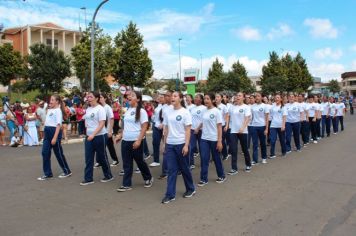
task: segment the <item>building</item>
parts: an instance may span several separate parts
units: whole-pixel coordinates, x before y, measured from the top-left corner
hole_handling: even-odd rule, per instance
[[[341,73],[342,83],[342,90],[345,94],[345,95],[349,96],[351,95],[355,97],[356,95],[356,71],[351,71],[353,72],[346,72],[342,74]]]
[[[8,42],[12,42],[14,49],[20,52],[22,56],[28,55],[30,52],[30,46],[38,43],[42,43],[53,48],[62,50],[65,54],[69,55],[72,49],[80,39],[81,33],[78,31],[66,29],[53,23],[48,22],[39,24],[22,26],[20,27],[8,28],[3,31],[4,39]]]
[[[261,81],[262,76],[249,76],[248,78],[250,79],[252,83],[255,87],[257,92],[260,92],[262,90]]]

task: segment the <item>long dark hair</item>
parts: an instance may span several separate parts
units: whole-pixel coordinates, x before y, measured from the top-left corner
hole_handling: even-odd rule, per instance
[[[181,99],[180,103],[182,107],[186,108],[185,103],[183,98],[184,98],[182,93],[180,91],[176,91],[173,93],[178,93],[179,98]]]
[[[217,94],[218,95],[221,97],[221,103],[225,105],[226,105],[226,103],[224,99],[223,100],[223,95],[220,93],[216,93],[215,98]]]
[[[216,107],[217,107],[215,100],[215,94],[213,93],[207,93],[209,94],[205,94],[205,96],[208,96],[212,102],[213,106]]]
[[[135,120],[137,123],[140,119],[141,108],[143,107],[142,98],[142,93],[141,93],[137,91],[131,91],[134,92],[136,96],[138,101],[137,102],[136,112],[135,116]]]
[[[284,103],[283,98],[281,94],[277,94],[274,96],[274,100],[277,95],[278,97],[279,95],[280,99],[281,108],[283,108],[285,104]]]
[[[105,101],[105,103],[109,105],[110,107],[112,104],[111,100],[107,95],[107,94],[103,92],[101,92],[100,95],[104,97]]]
[[[204,98],[202,94],[197,94],[195,95],[199,97],[201,101],[201,105],[204,105]],[[196,103],[195,105],[197,105]],[[215,96],[214,95],[214,97],[215,97]]]

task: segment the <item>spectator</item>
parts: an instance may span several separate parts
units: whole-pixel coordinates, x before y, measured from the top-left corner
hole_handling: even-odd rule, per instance
[[[38,105],[38,107],[36,111],[37,117],[39,121],[40,124],[39,129],[40,142],[43,142],[44,134],[44,127],[46,115],[46,109],[44,107],[44,102],[42,101],[40,101]]]

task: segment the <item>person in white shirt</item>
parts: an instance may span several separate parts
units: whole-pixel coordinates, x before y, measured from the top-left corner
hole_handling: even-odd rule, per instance
[[[322,107],[321,115],[322,119],[322,126],[321,137],[324,138],[326,132],[326,136],[329,137],[330,135],[331,118],[330,117],[330,102],[329,102],[327,97],[325,96],[323,96],[322,99],[321,107]]]
[[[228,128],[226,132],[226,139],[227,149],[228,157],[231,157],[230,139],[230,133],[231,129],[229,128]],[[226,94],[224,94],[223,97],[224,104],[226,105],[227,110],[227,112],[232,104],[231,103],[230,97]],[[223,132],[225,132],[225,128],[224,127]],[[231,123],[230,125],[229,127],[231,126]],[[225,125],[226,127],[226,124]]]
[[[164,128],[165,158],[167,159],[168,167],[167,189],[164,197],[161,203],[166,204],[175,200],[176,192],[176,183],[178,171],[181,171],[185,186],[186,191],[183,195],[184,198],[190,198],[196,193],[190,168],[189,157],[189,147],[191,130],[192,120],[191,114],[184,107],[183,95],[179,92],[174,92],[172,95],[172,101],[173,109],[166,113],[163,120]]]
[[[1,145],[6,146],[6,142],[4,138],[5,134],[6,126],[6,113],[4,113],[3,107],[0,106],[0,139]]]
[[[107,115],[105,110],[100,104],[100,93],[93,91],[95,92],[89,92],[87,96],[87,100],[90,106],[88,107],[84,116],[86,131],[87,136],[85,140],[85,161],[84,180],[79,184],[83,186],[95,183],[94,182],[93,179],[94,158],[96,154],[96,159],[99,164],[102,168],[103,173],[105,177],[100,182],[108,182],[113,180],[113,176],[110,169],[110,165],[107,156],[106,151],[107,141],[108,139],[107,130],[105,126],[105,123],[107,119]]]
[[[155,167],[160,166],[160,157],[159,159],[160,151],[160,144],[162,140],[163,134],[163,119],[162,108],[165,101],[164,99],[164,95],[160,94],[159,93],[158,100],[158,104],[157,106],[154,110],[152,134],[153,157],[153,161],[150,165],[150,167]]]
[[[226,180],[223,167],[222,161],[219,154],[222,150],[223,146],[222,141],[222,125],[223,119],[221,111],[217,109],[214,103],[215,98],[215,94],[206,94],[204,97],[204,103],[207,108],[203,114],[201,127],[202,129],[202,134],[200,143],[201,151],[201,164],[200,181],[197,185],[201,187],[208,184],[208,173],[210,158],[211,155],[214,162],[218,178],[216,180],[217,183],[222,183]]]
[[[282,154],[282,157],[285,157],[286,153],[285,132],[287,112],[287,110],[283,104],[281,96],[278,93],[274,98],[275,102],[272,106],[270,112],[271,122],[270,133],[271,131],[270,137],[271,135],[270,157],[272,159],[276,157],[275,152],[275,146],[277,138],[277,133],[280,142]]]
[[[44,101],[40,101],[36,111],[37,116],[40,122],[39,135],[40,133],[40,140],[42,143],[44,136],[44,127],[46,115],[46,109],[44,107]]]
[[[346,112],[346,107],[344,103],[343,103],[341,98],[336,98],[336,106],[337,114],[336,112],[338,123],[337,121],[337,126],[338,126],[340,122],[341,131],[345,130],[344,129],[344,124],[343,119]]]
[[[294,94],[290,94],[288,98],[289,98],[289,103],[285,106],[287,110],[286,127],[286,148],[287,154],[291,152],[291,138],[293,133],[293,135],[294,140],[297,151],[301,151],[300,138],[300,123],[303,119],[303,113],[304,115],[303,108],[298,104],[300,103],[295,102],[295,96]]]
[[[266,137],[268,133],[269,117],[269,106],[263,103],[262,102],[262,95],[259,93],[255,93],[255,101],[256,103],[251,106],[252,121],[251,122],[252,137],[253,149],[253,160],[252,165],[257,164],[258,162],[258,150],[260,145],[261,156],[263,165],[267,163],[267,156]]]
[[[187,94],[186,97],[186,109],[190,112],[193,107],[194,109],[195,105],[193,102],[193,96],[191,94]]]
[[[19,147],[23,146],[21,144],[21,139],[20,139],[18,131],[16,130],[14,133],[14,134],[10,141],[10,145],[8,146],[13,147]]]
[[[231,156],[232,155],[228,154],[227,140],[226,135],[227,137],[227,132],[224,131],[224,129],[226,125],[226,117],[228,112],[228,108],[227,107],[224,103],[223,98],[221,94],[217,93],[215,96],[215,102],[217,109],[221,112],[222,118],[222,143],[223,147],[221,152],[223,161],[224,160],[228,160]]]
[[[316,124],[316,130],[317,140],[321,139],[321,118],[322,108],[319,97],[316,94],[314,97],[314,101],[317,106],[317,114],[316,119],[317,117]]]
[[[202,122],[202,116],[206,108],[202,103],[203,103],[203,95],[199,94],[198,93],[195,97],[194,101],[195,107],[193,107],[190,111],[192,118],[191,134],[190,141],[190,149],[189,154],[190,164],[190,168],[193,169],[195,168],[194,155],[197,151],[198,147],[197,148],[197,143],[200,147],[201,131],[200,126]],[[199,152],[201,152],[201,150],[199,146]]]
[[[330,116],[333,128],[333,133],[336,134],[337,134],[338,130],[337,108],[337,104],[335,103],[335,99],[334,97],[330,97],[329,99],[330,105]]]
[[[110,99],[108,97],[105,93],[101,93],[100,96],[100,101],[99,99],[100,104],[104,109],[106,113],[105,129],[106,128],[107,129],[107,133],[108,139],[106,144],[113,162],[112,162],[111,166],[116,166],[120,163],[119,162],[115,149],[113,139],[114,116],[113,111],[113,110],[110,105],[111,103]],[[100,166],[101,165],[97,162],[94,167],[96,166]]]
[[[245,157],[246,172],[251,172],[251,160],[247,144],[248,134],[247,126],[250,121],[251,115],[251,110],[249,106],[244,103],[244,94],[240,91],[235,97],[235,104],[230,107],[228,112],[225,130],[228,130],[230,127],[230,119],[231,121],[231,127],[230,142],[232,154],[231,163],[231,170],[227,173],[230,175],[236,175],[238,172],[238,167],[237,162],[238,156],[238,139]]]
[[[319,106],[316,102],[315,104],[314,96],[313,95],[309,95],[308,98],[309,101],[308,106],[308,113],[310,128],[312,140],[314,143],[318,143],[317,140],[317,119],[319,112]]]
[[[132,189],[132,183],[133,163],[134,159],[138,167],[144,180],[144,188],[150,188],[153,183],[153,178],[147,164],[144,160],[143,153],[143,139],[145,138],[146,132],[148,125],[148,117],[147,112],[143,109],[142,102],[142,93],[135,91],[131,91],[128,97],[129,104],[130,106],[126,112],[124,116],[123,125],[123,129],[116,138],[116,142],[122,140],[121,145],[121,154],[123,162],[124,174],[122,184],[117,190],[119,192],[124,192]]]
[[[308,105],[304,100],[304,96],[303,94],[299,94],[298,97],[298,102],[303,112],[303,116],[301,122],[301,135],[304,147],[308,145],[309,141],[310,131],[309,123],[308,110]]]
[[[248,148],[249,150],[251,146],[252,136],[252,125],[251,127],[252,118],[251,118],[249,123],[248,126]],[[251,110],[251,108],[255,103],[255,97],[254,95],[250,95],[249,102],[251,103],[247,104],[250,108]]]
[[[61,178],[65,178],[73,175],[68,165],[65,157],[63,151],[61,143],[62,137],[62,131],[61,127],[63,120],[64,106],[63,108],[61,97],[57,94],[53,94],[50,99],[49,109],[47,111],[45,122],[43,146],[42,147],[43,169],[44,175],[37,179],[41,181],[46,180],[53,178],[53,174],[51,168],[51,160],[50,162],[52,148],[59,164],[63,171],[64,172],[57,177]]]

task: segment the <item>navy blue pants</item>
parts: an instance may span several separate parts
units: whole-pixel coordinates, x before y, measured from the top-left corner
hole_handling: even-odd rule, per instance
[[[300,122],[290,123],[291,122],[286,122],[286,150],[287,152],[291,151],[291,138],[293,133],[293,136],[296,148],[299,150],[301,149],[300,142]]]
[[[234,170],[238,170],[237,159],[238,161],[238,141],[240,141],[240,145],[244,154],[245,160],[245,165],[247,166],[251,166],[251,160],[249,152],[247,145],[248,134],[244,133],[231,133],[230,136],[230,140],[232,156],[231,161],[231,168]]]
[[[305,144],[309,143],[310,133],[309,122],[307,122],[306,120],[301,122],[301,129],[299,130],[301,130],[300,134],[301,132],[301,136],[302,138],[303,144]]]
[[[224,125],[222,128],[222,142],[223,148],[221,153],[223,157],[226,157],[228,154],[227,145],[226,138],[227,132],[224,131],[225,127]]]
[[[322,128],[321,137],[325,137],[325,132],[326,130],[326,135],[329,136],[330,136],[331,120],[330,116],[322,115]]]
[[[260,144],[261,155],[262,159],[266,159],[267,157],[266,138],[266,134],[265,136],[264,132],[266,128],[265,126],[251,126],[252,134],[253,152],[253,161],[257,163],[258,163],[258,144]]]
[[[332,118],[332,122],[334,134],[335,133],[339,132],[338,131],[338,122],[339,124],[338,116],[336,116]]]
[[[206,182],[208,182],[208,172],[210,160],[210,155],[212,155],[212,158],[214,162],[217,174],[218,177],[225,178],[225,176],[222,161],[220,157],[220,155],[217,149],[217,141],[211,141],[203,139],[202,138],[200,142],[201,152],[201,165],[200,180]]]
[[[248,148],[249,150],[251,146],[252,136],[252,126],[248,126]]]
[[[133,143],[136,141],[127,141],[123,140],[121,143],[121,152],[123,163],[124,174],[123,179],[123,183],[122,185],[126,187],[131,187],[132,185],[133,163],[134,159],[136,163],[141,172],[141,174],[144,180],[149,180],[153,177],[152,176],[149,169],[147,164],[144,160],[143,155],[143,145],[142,141],[141,144],[139,148],[135,149],[133,149]]]
[[[311,134],[312,140],[316,141],[317,139],[317,121],[313,121],[314,117],[309,117],[310,130]]]
[[[317,119],[316,122],[316,134],[317,138],[320,138],[321,136],[321,119]]]
[[[201,136],[201,131],[200,129],[197,135],[196,133],[195,135],[194,130],[191,130],[190,142],[189,155],[190,165],[194,165],[194,153],[198,152],[197,151],[197,145],[199,145],[199,152],[201,152],[200,144]]]
[[[94,137],[93,141],[88,141],[86,137],[85,142],[85,162],[84,179],[87,183],[93,181],[93,175],[94,157],[96,154],[96,159],[102,168],[103,173],[105,177],[109,179],[113,177],[111,173],[110,164],[109,164],[106,152],[107,140],[108,139],[107,134],[103,134],[105,135],[99,135]]]
[[[275,156],[275,147],[277,138],[277,134],[280,142],[281,147],[282,155],[286,154],[286,146],[285,131],[282,131],[281,128],[270,128],[270,154],[271,156]]]
[[[340,123],[341,131],[345,130],[344,129],[344,125],[343,118],[345,117],[341,116],[338,116],[338,120]]]
[[[84,120],[80,120],[79,122],[78,120],[78,134],[80,135],[84,135],[85,133],[85,121]]]
[[[193,181],[193,179],[190,168],[189,155],[183,156],[182,151],[184,144],[180,144],[176,145],[166,144],[165,151],[165,157],[167,160],[168,167],[167,190],[165,196],[171,198],[175,197],[176,193],[176,183],[178,171],[181,171],[185,186],[187,191],[194,191],[195,187]]]
[[[226,138],[227,150],[228,154],[231,154],[230,141],[230,137],[231,129],[228,129],[226,133]]]
[[[156,128],[158,127],[153,126],[152,143],[153,148],[153,152],[154,162],[155,162],[159,163],[160,161],[159,157],[160,153],[160,145],[162,138],[163,134],[163,130],[161,129]]]
[[[57,138],[57,142],[53,145],[52,146],[51,142],[56,130],[56,127],[51,127],[45,126],[44,131],[44,137],[42,149],[43,167],[44,175],[48,177],[53,177],[53,174],[51,168],[51,149],[53,149],[54,153],[59,164],[62,169],[64,174],[68,174],[72,172],[70,170],[65,157],[63,153],[63,150],[61,144],[62,135],[62,131],[60,130]]]

